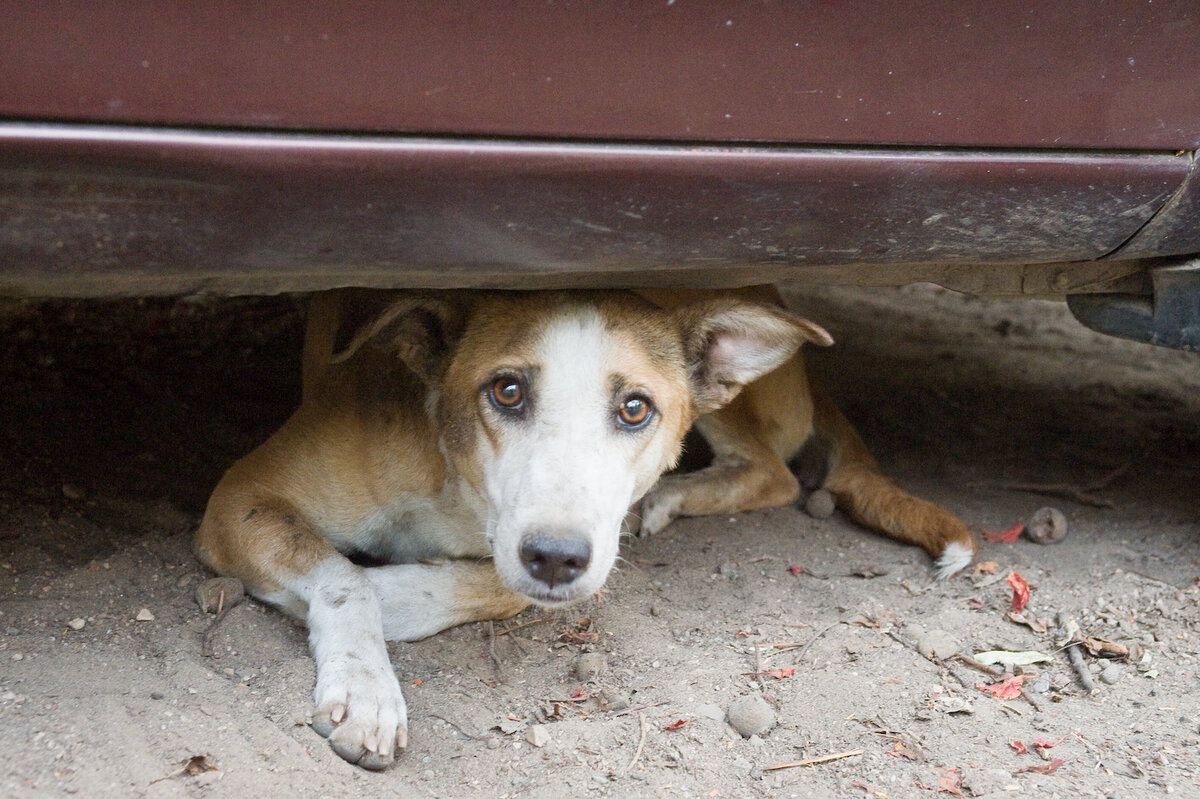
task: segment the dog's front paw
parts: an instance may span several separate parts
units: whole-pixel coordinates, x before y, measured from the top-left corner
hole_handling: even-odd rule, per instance
[[[640,537],[647,537],[656,534],[670,524],[673,519],[677,517],[682,503],[682,494],[671,485],[661,482],[643,498],[641,505],[641,519],[640,526],[634,533]]]
[[[406,706],[398,680],[389,665],[370,666],[356,656],[350,655],[325,664],[319,671],[314,697],[316,707],[311,727],[328,740],[339,757],[367,769],[380,770],[391,764],[397,751],[407,747]]]

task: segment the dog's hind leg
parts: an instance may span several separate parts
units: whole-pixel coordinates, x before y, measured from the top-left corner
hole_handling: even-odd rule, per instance
[[[822,391],[814,387],[813,396],[816,433],[829,444],[828,471],[823,485],[835,498],[837,506],[857,522],[905,543],[921,546],[936,560],[939,578],[948,577],[970,564],[977,547],[976,540],[959,519],[938,505],[908,493],[882,474],[856,430]]]
[[[713,451],[713,464],[695,472],[663,477],[642,501],[639,535],[655,534],[678,516],[732,514],[751,509],[789,505],[798,499],[800,491],[797,479],[785,462],[783,454],[797,450],[811,431],[811,408],[807,401],[807,380],[802,359],[797,357],[746,387],[728,406],[698,419],[695,426]]]

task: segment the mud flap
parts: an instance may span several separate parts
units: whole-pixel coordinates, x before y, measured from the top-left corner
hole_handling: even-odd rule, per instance
[[[1181,264],[1151,270],[1152,294],[1090,294],[1068,295],[1067,301],[1072,314],[1085,326],[1102,333],[1182,350],[1200,351],[1200,258]]]

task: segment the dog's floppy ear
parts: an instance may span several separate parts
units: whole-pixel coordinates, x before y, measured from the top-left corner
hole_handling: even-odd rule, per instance
[[[716,410],[732,401],[746,384],[777,368],[794,355],[803,342],[808,341],[823,346],[830,346],[834,340],[824,328],[778,308],[733,300],[714,300],[678,309],[675,313],[682,331],[685,353],[691,373],[697,411],[702,414]]]
[[[368,342],[391,349],[404,364],[426,382],[436,382],[440,377],[452,348],[462,333],[465,320],[465,309],[441,298],[421,295],[406,296],[393,303],[357,332],[343,350],[333,356],[332,363],[345,362]]]

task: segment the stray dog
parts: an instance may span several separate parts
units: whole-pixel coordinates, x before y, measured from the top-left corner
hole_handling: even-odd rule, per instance
[[[241,578],[252,594],[307,622],[317,673],[313,726],[343,758],[367,768],[384,768],[407,743],[406,707],[384,641],[415,640],[469,621],[508,618],[532,603],[555,607],[596,593],[613,567],[626,511],[642,499],[642,534],[657,532],[676,516],[721,513],[793,502],[801,488],[785,464],[811,438],[827,463],[825,484],[854,519],[930,550],[946,573],[969,563],[975,544],[963,525],[942,509],[906,494],[879,475],[856,433],[826,398],[810,392],[798,350],[803,343],[832,344],[825,330],[775,305],[731,297],[656,297],[658,305],[627,292],[360,294],[353,305],[345,292],[315,295],[306,332],[302,406],[274,436],[231,468],[216,487],[196,536],[196,553],[212,570]],[[717,455],[712,465],[696,474],[658,478],[677,463],[685,433],[696,421]],[[335,342],[344,328],[357,330],[335,356]],[[362,324],[347,324],[348,315],[367,308]],[[356,566],[354,555],[387,565]]]

